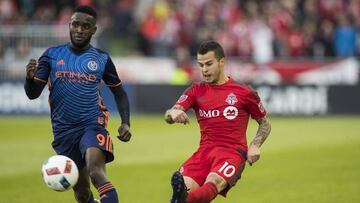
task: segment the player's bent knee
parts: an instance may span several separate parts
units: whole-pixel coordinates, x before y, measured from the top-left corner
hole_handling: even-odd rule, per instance
[[[90,178],[92,183],[93,183],[95,187],[99,187],[100,186],[106,182],[107,182],[106,174],[105,171],[105,167],[103,165],[99,164],[88,164],[87,166],[89,173]]]
[[[91,180],[95,186],[99,186],[106,182],[107,180],[104,170],[100,167],[94,167],[89,170],[89,175],[91,179]]]
[[[228,184],[225,179],[216,173],[213,173],[213,172],[208,175],[206,180],[205,183],[211,182],[211,183],[215,184],[215,185],[217,188],[218,193],[219,193],[226,188]]]
[[[196,181],[191,178],[187,176],[184,176],[184,181],[187,188],[188,192],[190,192],[195,189],[199,187],[199,185]]]

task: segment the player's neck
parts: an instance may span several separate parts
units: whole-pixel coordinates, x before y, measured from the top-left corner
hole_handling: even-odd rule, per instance
[[[217,82],[216,85],[222,85],[226,83],[227,81],[228,83],[229,77],[225,75],[224,75],[221,77],[220,78]]]
[[[89,44],[85,45],[87,46],[80,47],[76,46],[72,43],[68,43],[70,44],[70,48],[77,52],[80,52],[88,49],[91,45]]]

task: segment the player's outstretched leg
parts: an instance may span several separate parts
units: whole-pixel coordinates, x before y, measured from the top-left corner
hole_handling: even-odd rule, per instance
[[[105,171],[105,156],[104,152],[97,148],[93,147],[87,149],[86,154],[86,163],[89,170],[89,175],[94,186],[95,186],[99,193],[100,197],[100,202],[103,203],[117,203],[119,202],[117,193],[111,182],[107,179]]]
[[[170,201],[172,203],[185,203],[187,195],[187,189],[182,175],[180,172],[176,171],[173,175],[171,180],[172,190],[173,188],[173,193],[172,197]]]

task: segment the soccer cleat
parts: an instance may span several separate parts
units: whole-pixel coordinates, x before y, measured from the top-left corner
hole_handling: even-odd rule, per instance
[[[173,192],[172,199],[171,197],[170,203],[185,203],[187,195],[187,189],[182,175],[180,172],[176,171],[173,175],[171,181]]]
[[[94,198],[94,203],[101,203],[99,200],[95,199]]]

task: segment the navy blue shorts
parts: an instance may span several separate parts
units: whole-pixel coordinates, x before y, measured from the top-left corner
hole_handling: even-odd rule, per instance
[[[103,126],[99,125],[95,125],[86,128],[80,131],[81,135],[80,135],[78,140],[71,143],[67,142],[63,142],[63,145],[66,144],[67,146],[62,146],[62,144],[53,147],[58,154],[66,156],[72,159],[76,164],[80,170],[86,165],[85,160],[85,154],[87,149],[93,147],[101,148],[100,149],[105,152],[106,156],[106,163],[110,162],[114,160],[113,149],[113,143],[111,138],[107,131]]]

